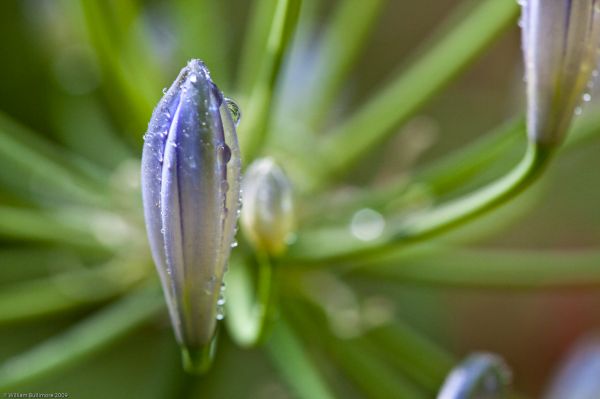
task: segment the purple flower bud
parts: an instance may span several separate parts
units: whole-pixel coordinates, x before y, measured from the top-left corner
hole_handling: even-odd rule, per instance
[[[568,128],[573,114],[583,95],[592,72],[597,65],[598,49],[600,42],[600,0],[522,0],[522,37],[526,72],[528,105],[528,132],[530,140],[543,144],[555,145],[561,142]]]
[[[489,353],[482,352],[477,354],[477,352],[470,355],[449,373],[436,399],[473,399],[477,398],[496,399],[505,398],[511,378],[510,370],[499,356]]]
[[[182,70],[173,84],[160,101],[154,111],[145,137],[142,159],[142,188],[146,225],[150,246],[156,267],[161,280],[176,337],[184,351],[184,358],[193,363],[200,352],[204,357],[214,335],[218,317],[222,318],[218,311],[218,304],[221,287],[235,233],[240,199],[240,157],[234,122],[227,103],[217,86],[212,82],[206,66],[200,60],[192,60]],[[202,368],[202,365],[192,364],[191,368]]]

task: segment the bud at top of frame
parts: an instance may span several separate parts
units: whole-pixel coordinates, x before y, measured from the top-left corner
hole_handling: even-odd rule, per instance
[[[295,226],[293,203],[293,191],[289,179],[280,167],[270,158],[263,158],[255,161],[248,167],[243,180],[243,206],[241,216],[241,222],[243,230],[249,241],[258,249],[263,251],[272,256],[279,255],[285,251]]]
[[[205,65],[200,60],[191,60],[155,108],[146,133],[142,159],[142,187],[146,226],[151,250],[162,284],[177,339],[184,348],[191,350],[204,347],[211,342],[216,326],[220,290],[236,228],[240,187],[240,159],[234,121],[222,94],[212,81]]]
[[[526,72],[528,105],[528,132],[530,140],[543,144],[555,145],[561,142],[569,126],[572,116],[584,93],[592,71],[596,67],[600,40],[600,0],[522,0],[522,38]]]

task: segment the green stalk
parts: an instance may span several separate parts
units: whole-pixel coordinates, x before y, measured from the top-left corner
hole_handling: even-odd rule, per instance
[[[8,173],[0,172],[0,178],[27,191],[31,191],[31,184],[35,183],[39,188],[35,195],[60,198],[64,201],[98,205],[105,204],[107,200],[98,188],[102,182],[94,180],[78,167],[77,162],[70,154],[61,151],[32,132],[14,121],[5,114],[0,113],[0,155],[4,168]],[[99,174],[94,172],[94,176]]]
[[[2,288],[0,292],[0,324],[16,322],[66,311],[101,302],[124,293],[146,276],[145,269],[140,265],[133,265],[118,260],[105,265],[89,268],[82,268],[28,281],[12,284]]]
[[[432,394],[436,393],[455,363],[454,357],[401,321],[395,320],[393,324],[380,327],[367,332],[367,340],[377,344],[379,353],[390,363]]]
[[[267,352],[278,371],[296,394],[299,399],[332,399],[336,397],[330,390],[320,375],[318,369],[306,353],[300,341],[294,334],[292,328],[287,325],[285,321],[280,320],[274,330],[266,346]]]
[[[500,160],[508,158],[512,153],[517,151],[525,140],[525,126],[522,118],[518,118],[496,128],[465,148],[450,154],[416,171],[411,175],[402,175],[378,187],[368,187],[356,193],[343,202],[331,204],[330,193],[324,195],[322,201],[315,201],[306,217],[310,221],[318,222],[323,219],[321,214],[340,215],[339,220],[350,220],[353,213],[362,208],[369,208],[385,212],[391,203],[411,203],[411,196],[417,196],[416,201],[423,197],[419,193],[438,198],[449,194],[453,191],[464,187],[465,183],[478,176]]]
[[[76,364],[86,359],[125,336],[161,313],[164,309],[164,299],[157,287],[150,287],[136,292],[76,325],[60,335],[56,336],[29,350],[6,360],[0,366],[0,389],[4,391],[18,387],[36,379]]]
[[[343,370],[356,385],[368,398],[380,399],[386,399],[390,396],[407,399],[423,399],[427,397],[403,375],[390,369],[389,365],[384,362],[376,355],[374,346],[363,340],[342,341],[332,336],[328,329],[326,321],[316,323],[312,313],[308,314],[304,307],[289,304],[285,312],[294,319],[294,329],[301,332],[301,335],[311,342],[317,342],[332,357],[339,368]]]
[[[264,50],[260,57],[261,63],[254,81],[249,99],[243,110],[244,114],[244,120],[240,126],[240,147],[242,151],[242,158],[249,162],[256,156],[267,136],[268,125],[270,117],[272,100],[284,55],[290,43],[297,24],[302,0],[278,0],[271,24],[269,35]]]
[[[293,261],[312,262],[335,258],[344,258],[392,249],[400,245],[424,240],[453,228],[493,209],[513,198],[529,186],[540,174],[549,160],[553,150],[529,142],[524,158],[512,171],[503,177],[471,193],[406,218],[399,220],[390,219],[380,237],[371,241],[362,241],[355,237],[347,226],[316,230],[300,234],[295,244],[291,246],[288,255]]]
[[[332,109],[332,105],[338,96],[343,84],[359,55],[386,1],[382,0],[363,1],[359,0],[344,0],[338,4],[330,22],[326,23],[327,28],[320,43],[318,54],[314,69],[316,74],[315,80],[309,84],[318,95],[309,102],[305,117],[311,126],[317,127],[322,124],[328,112]]]
[[[241,261],[231,258],[232,268],[226,275],[227,293],[226,309],[228,315],[225,319],[231,337],[239,345],[245,347],[251,347],[263,342],[270,331],[269,327],[272,321],[276,299],[274,269],[271,259],[265,254],[257,254],[257,261]],[[256,274],[256,283],[253,283],[253,274]],[[258,269],[253,272],[253,268]]]
[[[83,17],[87,31],[88,39],[109,79],[107,96],[111,99],[110,104],[119,104],[115,111],[132,136],[136,143],[141,143],[141,133],[144,129],[149,118],[155,101],[161,93],[152,85],[160,81],[157,77],[158,73],[149,69],[152,64],[151,58],[140,49],[147,45],[138,41],[136,46],[129,46],[125,52],[123,48],[129,39],[123,30],[119,31],[114,29],[120,25],[111,20],[110,14],[114,14],[129,26],[133,21],[123,21],[127,16],[122,7],[124,2],[114,2],[112,6],[97,0],[81,0],[75,8],[71,3],[63,5],[72,15],[73,20]],[[83,15],[77,15],[78,7]],[[134,54],[128,53],[130,49]]]
[[[594,288],[600,286],[600,252],[596,250],[571,252],[567,251],[512,251],[459,249],[438,247],[433,249],[431,253],[415,257],[408,254],[394,254],[383,259],[368,261],[360,265],[356,264],[357,269],[352,273],[361,278],[374,278],[392,282],[402,281],[421,285],[455,287],[460,288],[517,289],[521,290],[543,289]]]
[[[394,133],[396,128],[410,117],[463,70],[503,32],[515,22],[519,8],[517,2],[502,0],[486,0],[475,7],[473,11],[463,19],[459,25],[436,43],[433,48],[406,70],[398,75],[348,119],[337,126],[324,137],[319,149],[322,156],[320,167],[323,173],[315,178],[314,185],[321,186],[334,177],[342,173],[369,150]]]
[[[176,28],[181,50],[187,59],[200,58],[204,61],[211,71],[212,78],[224,92],[229,92],[232,88],[226,85],[231,84],[231,67],[232,63],[228,56],[231,45],[228,25],[221,22],[228,19],[225,13],[225,3],[211,0],[176,0],[174,9],[176,13],[177,24]],[[219,38],[218,42],[215,38]]]
[[[55,212],[51,212],[38,210],[0,206],[0,237],[12,239],[40,241],[65,244],[86,249],[103,249],[105,246],[97,240],[92,233],[88,225],[83,225],[73,220],[69,220]]]

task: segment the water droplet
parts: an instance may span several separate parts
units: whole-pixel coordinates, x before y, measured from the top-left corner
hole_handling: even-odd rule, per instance
[[[220,307],[217,309],[216,319],[219,320],[219,321],[224,319],[224,309]]]
[[[196,83],[197,81],[197,76],[194,74],[190,75],[190,79],[189,77],[191,83]]]
[[[220,306],[224,305],[226,301],[223,295],[221,295],[218,297],[217,304],[219,306]]]
[[[358,211],[353,215],[350,228],[353,235],[361,241],[371,241],[380,237],[385,227],[385,221],[382,215],[376,211],[368,208],[365,208]]]
[[[239,245],[238,244],[237,240],[234,240],[231,244],[231,248],[235,248]]]
[[[225,102],[227,107],[231,114],[232,118],[233,121],[237,128],[241,119],[241,112],[240,108],[237,103],[233,100],[229,98],[225,98]]]
[[[591,99],[591,94],[589,93],[585,93],[583,96],[583,101],[585,102],[589,102]]]
[[[205,285],[205,289],[204,290],[205,294],[209,295],[213,294],[217,280],[216,276],[211,276],[207,281]]]
[[[577,115],[581,115],[582,111],[582,107],[578,106],[579,107],[576,107],[574,112],[576,116]]]
[[[219,146],[218,148],[219,156],[221,157],[222,161],[226,163],[230,161],[231,157],[231,150],[229,146],[225,144],[226,145]]]

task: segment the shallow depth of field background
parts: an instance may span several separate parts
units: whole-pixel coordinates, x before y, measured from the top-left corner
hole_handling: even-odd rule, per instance
[[[512,368],[518,390],[537,398],[563,355],[580,335],[600,329],[600,287],[595,285],[574,289],[484,289],[374,281],[350,277],[351,284],[362,292],[385,301],[402,319],[460,358],[472,350],[487,350],[501,354]],[[138,156],[145,125],[124,126],[122,117],[130,111],[112,102],[97,60],[88,57],[85,49],[75,47],[58,31],[48,35],[48,19],[57,30],[61,28],[60,13],[53,13],[54,1],[8,1],[0,2],[0,110],[60,146],[81,146],[87,159],[109,170],[117,170],[120,161]],[[519,31],[517,24],[404,127],[409,133],[392,139],[358,166],[347,184],[380,181],[460,148],[499,124],[523,112],[524,90]],[[441,239],[450,242],[466,242],[466,246],[487,248],[590,250],[600,246],[600,175],[600,142],[596,141],[563,154],[553,163],[541,182],[511,204]],[[177,386],[184,378],[179,367],[179,354],[166,318],[148,326],[80,364],[37,381],[24,389],[28,392],[69,392],[75,398],[154,398],[177,397]],[[407,63],[451,9],[463,2],[454,0],[389,1],[346,86],[347,101],[340,106],[350,110],[384,83],[385,77]],[[276,398],[293,397],[260,350],[238,350],[223,334],[214,371],[199,384],[203,397]],[[166,58],[159,61],[167,72],[163,81],[153,82],[156,102],[161,97],[161,87],[168,86],[187,58],[204,56],[169,50],[183,45],[169,20],[178,2],[142,1],[144,24],[155,25],[154,39]],[[30,321],[0,325],[0,361],[35,345],[95,310],[94,305],[71,313]],[[238,54],[248,7],[247,1],[228,0],[226,25],[230,27],[228,37],[214,37],[230,54]],[[107,153],[94,137],[96,129],[107,129],[115,140],[123,140],[123,154]],[[39,245],[0,237],[0,251],[33,248]],[[0,292],[20,275],[5,268],[0,257]],[[16,206],[25,203],[0,185],[0,203]],[[214,80],[226,91],[225,74],[213,69]],[[582,116],[600,111],[600,104],[588,103]],[[332,5],[323,4],[321,22],[325,22]],[[140,141],[135,143],[126,128],[139,132]],[[505,164],[516,162],[518,153]],[[447,273],[453,273],[450,260]]]

